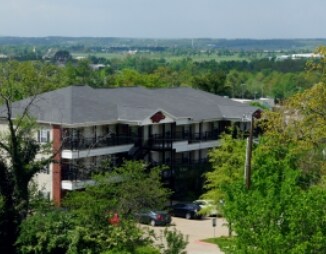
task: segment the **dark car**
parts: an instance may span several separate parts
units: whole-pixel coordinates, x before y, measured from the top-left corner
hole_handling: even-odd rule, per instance
[[[164,211],[145,210],[134,214],[135,215],[135,218],[141,223],[145,224],[149,224],[152,226],[163,226],[167,225],[171,223],[171,217],[169,213],[165,211]]]
[[[200,218],[203,216],[197,212],[201,211],[199,210],[201,209],[199,205],[192,203],[178,203],[176,204],[171,206],[169,210],[169,213],[173,216],[179,217],[183,217],[187,219]]]

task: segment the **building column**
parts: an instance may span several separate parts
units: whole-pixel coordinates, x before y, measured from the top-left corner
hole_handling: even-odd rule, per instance
[[[53,201],[55,205],[60,206],[61,204],[62,193],[61,186],[61,153],[62,135],[61,126],[59,125],[53,125],[52,131],[53,133],[53,138],[52,143],[53,153],[55,154],[54,159],[55,162],[53,163],[52,172],[52,195]]]

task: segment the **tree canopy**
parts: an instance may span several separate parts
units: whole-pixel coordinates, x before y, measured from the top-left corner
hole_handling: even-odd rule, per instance
[[[325,187],[326,147],[326,116],[325,112],[326,107],[325,58],[325,47],[319,50],[322,56],[320,60],[310,65],[310,70],[320,77],[320,81],[308,89],[300,92],[289,98],[277,111],[264,113],[260,123],[264,133],[253,151],[252,176],[252,183],[250,190],[246,188],[240,176],[244,148],[239,149],[235,141],[226,139],[221,148],[211,153],[211,160],[213,164],[214,171],[207,174],[207,195],[216,198],[223,197],[224,201],[222,208],[225,217],[232,227],[235,233],[234,241],[237,247],[238,253],[324,253],[326,249],[326,233],[325,229],[326,219],[326,191]],[[229,176],[234,176],[231,182]]]

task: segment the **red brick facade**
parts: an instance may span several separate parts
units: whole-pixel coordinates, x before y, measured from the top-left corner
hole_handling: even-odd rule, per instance
[[[52,187],[53,199],[54,203],[58,206],[60,206],[61,202],[62,195],[61,184],[61,162],[60,164],[61,158],[61,146],[62,142],[61,137],[62,137],[61,132],[61,126],[57,125],[53,125],[52,134],[53,132],[53,152],[56,154],[54,158],[55,162],[54,164],[53,162],[52,175]]]

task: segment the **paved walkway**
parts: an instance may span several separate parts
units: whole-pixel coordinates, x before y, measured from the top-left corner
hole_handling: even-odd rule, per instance
[[[208,243],[200,241],[204,239],[222,236],[228,236],[228,230],[225,225],[225,220],[222,218],[216,218],[216,223],[215,232],[212,226],[212,218],[205,218],[201,220],[188,220],[181,218],[173,217],[171,229],[175,227],[179,231],[184,235],[186,235],[189,237],[188,240],[189,242],[186,249],[188,254],[218,254],[223,253],[218,247],[217,245]],[[154,230],[158,236],[159,236],[164,229],[164,227],[155,227]]]

